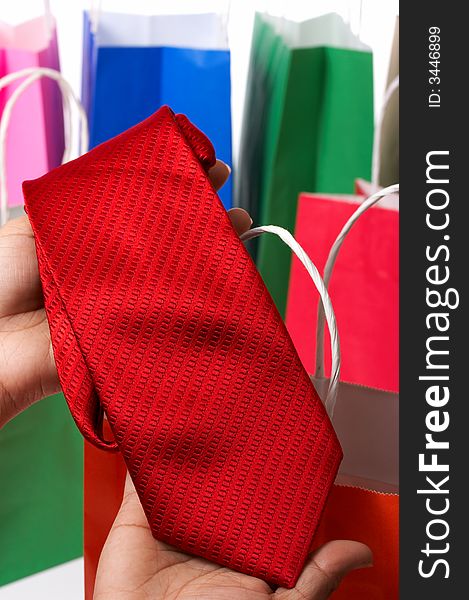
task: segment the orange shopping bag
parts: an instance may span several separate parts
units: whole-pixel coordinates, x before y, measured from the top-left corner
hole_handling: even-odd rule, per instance
[[[335,317],[326,287],[314,265],[301,247],[286,230],[272,225],[249,230],[241,239],[247,240],[266,232],[276,234],[291,247],[306,268],[320,293],[325,312],[319,315],[318,326],[326,319],[331,337],[332,359],[330,379],[323,378],[320,368],[313,380],[320,395],[333,418],[345,455],[338,479],[331,493],[314,545],[317,546],[331,539],[348,538],[363,541],[373,547],[376,568],[358,573],[358,582],[354,574],[343,586],[348,592],[343,598],[365,598],[369,600],[392,600],[397,597],[397,464],[397,394],[339,382],[340,364],[340,353]],[[121,502],[125,475],[125,467],[121,456],[102,452],[87,444],[85,448],[85,563],[86,599],[92,599],[96,570],[101,550]],[[342,589],[335,594],[343,594]]]
[[[97,567],[102,548],[122,502],[126,472],[125,461],[120,453],[104,452],[85,440],[84,445],[84,562],[85,584],[85,600],[92,600]],[[107,439],[112,439],[112,432],[106,419],[104,425],[104,433]]]

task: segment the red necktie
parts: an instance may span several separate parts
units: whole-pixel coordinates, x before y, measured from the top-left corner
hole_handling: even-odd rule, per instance
[[[25,205],[34,231],[40,271],[55,358],[62,388],[73,416],[83,436],[100,448],[122,451],[155,538],[228,567],[282,586],[293,587],[303,567],[321,512],[341,459],[341,450],[332,427],[271,298],[249,256],[233,228],[205,172],[215,163],[215,153],[208,139],[184,117],[164,107],[142,123],[35,181],[24,182]],[[116,441],[105,441],[102,432],[103,410],[110,422]]]

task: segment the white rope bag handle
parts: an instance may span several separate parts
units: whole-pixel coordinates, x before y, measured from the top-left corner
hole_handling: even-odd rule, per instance
[[[88,150],[89,141],[87,117],[84,109],[69,83],[59,72],[54,69],[31,67],[10,74],[0,79],[0,90],[19,79],[26,78],[15,90],[6,103],[0,121],[0,223],[4,224],[8,218],[8,199],[6,161],[6,141],[12,112],[16,103],[24,91],[37,80],[47,77],[57,82],[62,95],[63,101],[65,136],[65,147],[62,160],[62,164],[70,160],[72,149],[72,140],[71,131],[72,127],[71,100],[76,107],[80,122],[79,151],[80,155]]]
[[[373,143],[372,158],[372,184],[376,186],[378,183],[381,166],[380,162],[381,158],[381,142],[383,125],[387,107],[394,93],[399,87],[399,74],[390,83],[386,90],[381,110],[378,121],[376,125]]]
[[[364,213],[381,199],[391,194],[399,193],[399,184],[395,184],[382,189],[369,197],[362,203],[348,220],[337,237],[329,253],[324,270],[324,286],[328,288],[336,260],[341,247],[346,237],[359,217]],[[327,316],[327,307],[323,307],[323,303],[320,302],[318,307],[316,347],[316,366],[315,379],[325,378],[324,371],[324,322],[326,318],[330,330],[329,322]],[[330,407],[330,416],[333,416],[334,407],[334,403]],[[334,348],[332,353],[334,357]],[[333,368],[331,373],[334,374]]]
[[[259,236],[264,233],[271,233],[277,235],[295,254],[306,269],[320,295],[321,300],[320,305],[325,307],[325,318],[327,322],[330,335],[332,354],[332,362],[331,375],[328,388],[325,399],[323,399],[326,409],[331,418],[336,401],[340,376],[340,365],[341,361],[340,350],[340,345],[335,316],[330,298],[325,284],[318,270],[307,254],[301,246],[294,238],[288,230],[278,226],[268,225],[254,228],[240,236],[241,241],[246,241]]]

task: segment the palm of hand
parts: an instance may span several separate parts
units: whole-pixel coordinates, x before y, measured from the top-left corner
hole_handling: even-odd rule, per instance
[[[229,598],[268,598],[270,587],[261,581],[226,569],[202,559],[189,556],[164,543],[156,541],[153,537],[133,486],[128,479],[123,503],[101,555],[95,589],[94,600],[138,600],[146,598],[159,598],[185,600],[195,597],[218,600]]]
[[[102,552],[97,573],[94,600],[141,600],[161,598],[169,600],[263,600],[268,598],[280,600],[322,600],[328,598],[346,572],[354,568],[368,565],[372,557],[368,547],[356,542],[346,541],[336,541],[328,543],[311,556],[294,589],[279,588],[275,591],[264,581],[217,565],[203,559],[184,554],[173,547],[154,539],[130,477],[127,477],[123,503]]]
[[[52,351],[48,324],[46,319],[32,231],[28,220],[26,216],[11,221],[1,230],[0,239],[0,400],[0,427],[13,416],[40,398],[59,391],[59,383]]]

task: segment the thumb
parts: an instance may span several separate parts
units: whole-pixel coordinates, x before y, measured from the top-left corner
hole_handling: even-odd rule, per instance
[[[129,473],[127,472],[126,477],[122,503],[113,525],[113,528],[122,527],[122,525],[134,525],[148,529],[149,529],[149,525],[142,507],[137,493]]]
[[[352,570],[372,566],[372,553],[368,546],[359,542],[343,540],[337,540],[329,542],[314,552],[308,560],[294,589],[288,590],[284,588],[279,588],[276,593],[276,597],[286,600],[326,600],[339,585],[343,578]]]

